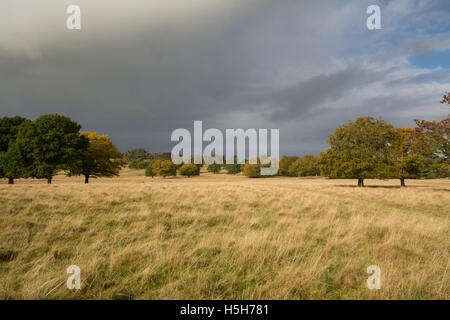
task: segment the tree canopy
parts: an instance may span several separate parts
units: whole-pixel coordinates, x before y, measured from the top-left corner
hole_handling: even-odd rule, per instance
[[[358,186],[364,186],[363,180],[366,178],[380,178],[386,170],[386,159],[387,149],[392,138],[393,126],[381,119],[376,119],[372,117],[361,117],[353,121],[349,121],[348,124],[338,127],[327,139],[330,148],[321,154],[320,163],[320,170],[322,175],[334,178],[354,178],[358,179]]]
[[[290,165],[288,169],[288,176],[294,176],[298,177],[302,176],[306,177],[307,176],[315,176],[320,174],[320,172],[318,166],[319,158],[315,156],[309,155],[305,155],[304,157],[300,158],[299,158]]]
[[[181,166],[179,171],[181,176],[188,176],[186,177],[196,176],[200,175],[200,169],[197,165],[193,164],[185,164]]]
[[[87,138],[79,134],[81,126],[68,117],[56,114],[42,115],[33,122],[25,122],[21,126],[16,139],[17,148],[17,152],[22,158],[21,160],[24,165],[24,170],[28,176],[38,178],[46,178],[50,184],[53,176],[60,170],[67,170],[77,162],[81,160],[84,153],[89,146],[89,142]]]
[[[296,175],[291,172],[289,172],[289,167],[300,158],[297,156],[288,156],[284,155],[279,162],[279,170],[278,174],[284,176],[294,176]]]
[[[15,178],[19,178],[26,177],[26,173],[22,162],[22,158],[16,147],[15,143],[18,132],[21,125],[30,120],[17,116],[13,117],[4,117],[0,119],[0,178],[8,178],[8,183],[13,184]]]
[[[89,146],[82,156],[80,160],[73,164],[68,175],[85,175],[85,183],[89,183],[90,178],[118,176],[121,169],[125,164],[125,162],[122,158],[122,154],[118,150],[107,135],[99,135],[94,132],[82,132],[80,136],[87,138],[89,142]]]

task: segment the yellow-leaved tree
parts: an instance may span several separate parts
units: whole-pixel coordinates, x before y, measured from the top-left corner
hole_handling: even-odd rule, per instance
[[[126,162],[123,160],[122,155],[107,135],[99,135],[94,132],[82,132],[81,135],[89,139],[89,147],[84,153],[82,159],[80,160],[71,167],[68,174],[71,175],[85,175],[85,184],[89,183],[89,178],[106,177],[111,177],[118,176],[121,169],[125,166]]]

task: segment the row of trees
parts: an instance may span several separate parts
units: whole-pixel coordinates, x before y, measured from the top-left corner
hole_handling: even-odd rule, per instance
[[[68,176],[83,175],[87,184],[92,177],[107,177],[118,176],[121,169],[127,164],[132,168],[146,168],[146,176],[171,176],[180,175],[189,177],[199,175],[201,165],[187,164],[177,166],[170,160],[171,153],[152,154],[143,149],[131,150],[122,155],[106,135],[98,135],[94,132],[80,132],[81,126],[66,116],[54,114],[40,116],[34,122],[18,116],[0,118],[0,178],[8,178],[8,183],[13,184],[16,178],[39,178],[51,183],[54,175],[63,170]],[[362,117],[337,128],[327,139],[330,148],[317,157],[309,155],[303,157],[283,156],[279,163],[279,176],[313,176],[320,175],[332,178],[351,178],[358,179],[358,186],[364,186],[364,179],[371,178],[387,179],[392,178],[400,178],[401,186],[405,186],[405,179],[423,177],[450,177],[449,145],[450,117],[440,121],[416,121],[416,128],[395,128],[380,118]],[[235,156],[233,164],[210,164],[207,170],[213,173],[220,173],[223,168],[230,174],[237,174],[241,172],[248,177],[259,177],[262,164],[238,163]],[[450,104],[450,94],[447,94],[440,103]]]
[[[360,187],[364,186],[364,179],[372,178],[379,179],[400,179],[400,185],[405,187],[405,178],[427,178],[450,177],[449,146],[450,117],[440,121],[416,121],[416,128],[395,128],[382,119],[375,119],[371,117],[362,117],[337,128],[326,140],[330,147],[318,157],[307,155],[301,158],[294,156],[283,156],[279,163],[279,175],[291,177],[320,175],[331,178],[357,179]],[[246,163],[244,167],[244,175],[254,178],[260,176],[261,163],[253,164]]]
[[[170,176],[167,174],[157,174],[159,165],[164,161],[171,161],[171,152],[157,153],[151,153],[145,149],[141,148],[137,149],[133,149],[128,151],[123,154],[123,159],[127,162],[129,169],[146,169],[147,176]],[[214,163],[207,166],[207,171],[213,173],[217,174],[224,170],[229,174],[238,174],[242,172],[245,164],[239,164],[236,155],[234,158],[234,163],[230,164],[226,164],[225,157],[223,160],[223,164]],[[186,174],[182,174],[186,169],[180,171],[182,165],[176,165],[176,170],[182,175],[189,176]],[[194,155],[191,158],[191,163],[194,164]],[[191,174],[190,176],[199,175],[200,170],[198,170],[198,174]],[[203,165],[198,165],[194,165],[199,169]],[[171,172],[169,169],[170,175],[174,175],[172,170]],[[154,172],[153,166],[157,167]],[[186,172],[190,172],[193,170],[189,170]]]
[[[68,117],[56,114],[47,114],[39,117],[34,121],[19,117],[4,117],[0,119],[0,178],[7,178],[9,184],[13,184],[16,178],[31,178],[46,179],[50,185],[53,178],[59,171],[64,170],[68,176],[79,175],[84,175],[86,184],[91,177],[108,177],[117,176],[120,170],[125,164],[121,154],[106,135],[98,135],[93,132],[80,132],[81,126]]]
[[[152,177],[157,176],[165,177],[170,176],[176,176],[178,172],[178,174],[182,176],[192,177],[193,176],[199,176],[202,165],[200,164],[194,164],[194,157],[192,157],[191,164],[184,164],[176,165],[170,160],[149,160],[148,164],[146,168],[145,174]],[[228,174],[237,174],[243,171],[244,164],[237,164],[237,157],[234,157],[234,164],[216,164],[216,163],[208,165],[207,170],[209,172],[217,174],[221,172],[224,168]]]
[[[286,176],[312,176],[319,175],[331,178],[338,178],[357,179],[360,187],[364,186],[364,179],[370,178],[385,179],[400,179],[400,185],[405,187],[405,178],[437,178],[450,177],[450,163],[449,159],[450,147],[449,139],[450,131],[450,118],[448,117],[440,121],[423,121],[415,120],[416,128],[395,128],[384,120],[370,117],[361,117],[337,128],[327,139],[330,148],[317,157],[308,155],[301,158],[294,156],[283,156],[279,163],[279,175]],[[251,165],[247,163],[244,168],[244,174],[250,177],[259,177],[260,163]],[[443,97],[442,104],[450,104],[450,92]]]

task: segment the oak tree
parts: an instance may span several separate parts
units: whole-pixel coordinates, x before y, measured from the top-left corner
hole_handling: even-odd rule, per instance
[[[363,187],[365,178],[380,178],[385,170],[386,162],[386,150],[392,137],[392,133],[393,127],[384,120],[371,117],[360,117],[354,121],[350,121],[346,124],[335,129],[334,133],[327,138],[327,142],[331,147],[321,154],[319,166],[322,175],[333,178],[343,178],[358,179],[358,186]]]

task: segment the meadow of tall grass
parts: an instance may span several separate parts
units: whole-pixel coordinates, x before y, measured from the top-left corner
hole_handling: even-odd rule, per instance
[[[282,178],[250,179],[240,176],[204,174],[196,178],[146,178],[141,170],[125,170],[120,178],[92,180],[91,184],[85,186],[81,178],[56,177],[52,186],[38,180],[18,180],[15,185],[0,184],[0,299],[450,299],[450,180],[407,180],[408,188],[398,188],[398,180],[367,180],[365,188],[355,188],[355,180],[329,180],[321,178]],[[381,290],[369,290],[366,285],[368,265],[378,265],[381,269]],[[81,290],[68,290],[66,267],[77,264],[81,269]]]

